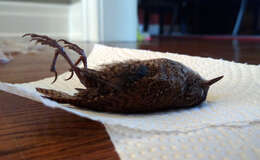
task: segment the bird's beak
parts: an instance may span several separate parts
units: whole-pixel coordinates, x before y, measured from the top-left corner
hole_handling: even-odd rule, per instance
[[[216,78],[215,78],[207,81],[202,84],[202,85],[206,86],[210,86],[223,78],[225,76],[221,76]]]

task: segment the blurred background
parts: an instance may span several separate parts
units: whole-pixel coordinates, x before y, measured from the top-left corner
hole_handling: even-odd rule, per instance
[[[119,47],[144,49],[165,52],[180,53],[195,56],[218,58],[238,62],[256,64],[260,64],[260,48],[259,44],[260,38],[260,0],[165,0],[0,0],[0,59],[8,59],[7,55],[14,55],[13,53],[21,52],[25,53],[42,50],[50,47],[31,44],[16,43],[25,41],[20,36],[26,33],[34,33],[47,35],[55,39],[63,38],[67,39],[78,44],[83,47],[88,54],[95,43],[101,43],[107,45]]]
[[[153,37],[164,36],[168,37],[181,36],[236,36],[240,35],[247,36],[255,36],[259,34],[260,29],[259,14],[260,0],[210,0],[212,1],[204,0],[0,0],[0,35],[5,37],[16,36],[29,32],[39,33],[57,37],[67,37],[73,40],[78,40],[99,42],[114,41],[126,41],[149,40]]]
[[[160,0],[162,1],[154,0],[139,0],[139,21],[144,31],[148,31],[152,34],[167,35],[175,35],[173,34],[182,35],[192,34],[221,35],[229,35],[233,34],[238,35],[251,35],[258,34],[260,29],[259,22],[259,14],[260,0],[211,0],[212,1],[204,0]]]

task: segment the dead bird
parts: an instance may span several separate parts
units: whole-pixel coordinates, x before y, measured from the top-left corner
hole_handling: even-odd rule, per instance
[[[198,105],[205,100],[210,86],[224,77],[222,76],[209,80],[204,80],[200,75],[184,65],[175,61],[163,58],[147,60],[131,60],[110,64],[103,65],[100,70],[87,69],[87,58],[83,50],[78,46],[63,39],[57,41],[48,37],[48,36],[33,34],[26,34],[22,37],[30,36],[32,41],[55,48],[55,55],[51,67],[51,72],[55,73],[54,83],[57,78],[57,73],[55,67],[58,56],[59,55],[63,56],[70,66],[71,75],[67,80],[71,79],[74,74],[75,73],[79,80],[87,88],[75,88],[78,92],[73,95],[58,91],[40,88],[36,88],[36,90],[44,95],[43,97],[62,103],[66,103],[78,107],[101,112],[122,113],[145,113],[162,111],[172,109],[183,109]],[[74,64],[63,49],[67,48],[71,49],[80,55],[80,58]],[[84,67],[79,69],[78,65],[81,61]],[[65,46],[61,46],[58,42],[63,42]]]

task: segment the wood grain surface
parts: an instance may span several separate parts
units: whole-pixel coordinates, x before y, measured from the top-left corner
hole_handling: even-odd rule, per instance
[[[74,115],[58,109],[51,109],[46,107],[39,103],[0,91],[0,160],[79,160],[114,160],[119,158],[107,134],[103,125],[97,122]],[[260,47],[257,42],[249,42],[225,40],[206,40],[174,38],[157,38],[149,42],[127,43],[106,43],[107,45],[131,48],[137,48],[168,52],[177,52],[189,55],[193,55],[207,57],[220,58],[245,63],[256,64],[260,64]],[[20,83],[38,80],[46,77],[53,76],[49,69],[53,55],[50,51],[43,54],[28,54],[24,55],[18,54],[14,56],[14,60],[8,64],[0,65],[0,81],[15,83]],[[68,66],[62,58],[60,58],[56,69],[60,73],[67,71]],[[83,43],[88,47],[94,44]]]
[[[6,93],[0,91],[0,160],[68,160],[74,159],[77,160],[110,160],[119,159],[107,134],[103,125],[97,122],[74,115],[58,109],[51,109],[46,107],[39,103],[14,95]],[[34,81],[45,77],[54,76],[49,71],[51,60],[54,53],[32,54],[20,55],[15,55],[13,61],[5,65],[0,65],[0,81],[15,83]],[[68,66],[61,57],[57,65],[57,71],[60,73],[67,71]]]

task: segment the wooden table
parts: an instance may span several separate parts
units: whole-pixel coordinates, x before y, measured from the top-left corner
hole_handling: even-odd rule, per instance
[[[88,119],[82,118],[58,109],[51,109],[46,107],[39,103],[30,100],[6,93],[0,91],[0,160],[73,160],[98,160],[119,159],[119,158],[102,124]],[[125,47],[146,49],[167,52],[176,52],[196,56],[219,58],[240,62],[254,64],[260,64],[260,47],[257,42],[246,41],[216,40],[190,39],[186,38],[158,38],[149,42],[127,43],[107,43],[107,45]],[[15,83],[19,83],[33,81],[50,76],[54,76],[49,71],[50,64],[54,53],[47,53],[45,54],[38,54],[16,55],[11,63],[4,65],[0,65],[0,81]],[[56,69],[61,73],[67,71],[68,66],[61,57]],[[94,44],[83,44],[89,46]]]

